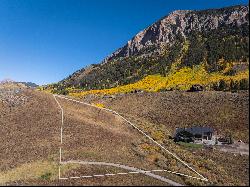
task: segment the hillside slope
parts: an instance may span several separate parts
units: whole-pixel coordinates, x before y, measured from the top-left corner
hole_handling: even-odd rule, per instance
[[[167,184],[141,174],[110,177],[63,180],[58,180],[59,148],[63,148],[62,161],[78,160],[87,161],[112,162],[140,168],[147,170],[161,169],[176,171],[194,176],[196,175],[174,159],[171,155],[167,154],[129,125],[113,114],[102,110],[57,98],[64,110],[63,143],[60,146],[61,111],[52,95],[28,89],[16,94],[26,98],[26,102],[12,106],[0,101],[0,142],[0,184],[25,185],[85,185],[162,185]],[[171,92],[167,93],[147,93],[142,95],[130,94],[109,100],[92,100],[96,105],[102,102],[108,107],[116,110],[133,122],[160,143],[183,159],[208,179],[209,183],[170,174],[166,172],[162,173],[155,172],[155,174],[171,179],[182,184],[193,185],[205,185],[209,184],[226,185],[245,185],[249,184],[248,175],[248,156],[234,155],[229,153],[225,154],[217,150],[203,149],[186,149],[175,144],[169,137],[176,126],[188,125],[194,122],[207,122],[215,127],[221,124],[233,132],[235,138],[240,138],[244,141],[248,141],[247,137],[248,127],[248,93],[238,94],[214,92],[214,94],[202,93],[197,97],[196,93],[180,93]],[[72,164],[61,167],[62,177],[72,177],[110,173],[128,172],[119,168]],[[187,100],[192,101],[193,105],[182,105]],[[222,111],[213,113],[209,108],[214,104],[214,111]],[[196,107],[197,99],[201,103]],[[0,99],[7,96],[0,94]],[[183,118],[189,122],[184,124]],[[207,101],[212,104],[206,106]],[[183,108],[179,114],[176,112]],[[202,107],[204,111],[199,111]],[[237,123],[237,127],[233,125]],[[236,171],[238,175],[235,177]]]
[[[17,93],[13,91],[14,99],[18,100],[24,97],[26,101],[15,105],[8,105],[9,100],[4,99],[7,94],[0,94],[0,142],[0,185],[7,185],[96,185],[162,185],[167,184],[141,174],[125,175],[76,179],[58,180],[59,156],[59,148],[62,148],[62,162],[74,160],[80,161],[117,163],[140,168],[146,170],[164,169],[183,173],[194,176],[196,175],[150,141],[120,118],[107,111],[58,98],[59,103],[64,110],[63,139],[63,144],[60,144],[60,129],[62,122],[60,109],[52,95],[30,89],[24,89]],[[155,174],[171,179],[179,183],[189,185],[247,185],[249,181],[248,177],[249,167],[248,156],[221,152],[216,149],[204,148],[187,149],[176,144],[169,138],[176,126],[192,125],[194,123],[202,123],[211,125],[221,132],[232,131],[234,138],[248,142],[248,93],[203,93],[170,92],[166,93],[155,93],[129,94],[112,99],[88,100],[98,106],[104,106],[114,109],[133,122],[169,150],[173,152],[203,175],[208,178],[209,182],[204,182],[179,176],[165,172],[155,172]],[[89,165],[70,164],[61,166],[61,177],[71,177],[101,175],[108,173],[123,173],[129,171],[118,168]],[[214,110],[210,111],[213,105]]]
[[[231,134],[235,142],[239,140],[246,142],[249,148],[249,91],[244,91],[235,93],[214,91],[197,93],[176,91],[161,93],[146,93],[120,94],[112,98],[99,96],[94,97],[90,95],[83,100],[90,103],[97,103],[118,112],[134,123],[158,141],[163,143],[168,148],[174,147],[174,152],[184,158],[190,161],[194,159],[193,163],[201,159],[203,163],[206,163],[204,168],[199,169],[207,170],[208,175],[216,173],[217,177],[213,176],[212,183],[216,180],[223,185],[234,185],[232,179],[242,183],[242,185],[249,184],[249,156],[238,155],[230,153],[225,153],[218,151],[219,147],[215,147],[212,149],[190,149],[186,147],[177,147],[173,145],[169,137],[175,133],[175,129],[179,128],[197,126],[208,126],[213,128],[218,135],[226,135]],[[207,163],[215,163],[215,168]],[[188,152],[183,153],[184,150]]]
[[[186,127],[196,125],[207,125],[211,127],[219,133],[225,135],[230,132],[236,140],[241,140],[245,142],[249,142],[249,122],[248,124],[249,116],[249,91],[243,91],[236,93],[211,91],[207,92],[194,93],[190,92],[172,91],[173,92],[157,93],[142,93],[118,95],[112,98],[95,97],[87,96],[85,100],[91,103],[101,103],[105,106],[114,110],[122,113],[133,119],[138,121],[142,120],[159,126],[163,125],[166,130],[171,134],[174,134],[176,128],[181,127]]]
[[[225,75],[234,75],[240,72],[247,70],[249,65],[249,55],[248,51],[249,47],[249,17],[249,6],[236,6],[219,9],[215,9],[198,11],[175,11],[139,33],[124,46],[116,51],[104,60],[101,64],[93,65],[80,70],[52,87],[56,87],[58,90],[70,87],[79,88],[85,90],[101,89],[115,87],[136,82],[148,75],[159,74],[164,77],[173,71],[177,71],[185,67],[191,67],[203,64],[206,72],[210,73],[215,72],[219,72]]]
[[[70,102],[62,99],[58,99],[64,110],[63,144],[60,144],[61,113],[53,95],[35,91],[31,89],[25,89],[15,95],[22,95],[27,98],[26,102],[19,105],[10,106],[5,102],[0,102],[0,142],[0,185],[37,185],[41,184],[52,185],[79,185],[83,184],[96,185],[140,185],[144,184],[159,185],[166,185],[166,183],[144,175],[120,176],[101,178],[58,180],[59,160],[59,148],[63,148],[62,161],[68,161],[73,160],[102,162],[122,164],[147,170],[160,169],[161,167],[152,161],[147,160],[152,153],[145,152],[143,155],[138,155],[135,149],[144,143],[152,144],[131,127],[112,114],[93,107],[87,107],[80,104]],[[61,173],[62,177],[75,177],[85,175],[90,175],[110,173],[129,172],[127,170],[109,166],[108,166],[69,164],[61,166]],[[187,183],[189,179],[172,175],[168,176],[182,183]],[[179,167],[180,171],[191,174],[193,173],[183,167]],[[171,160],[171,158],[165,158],[161,152],[161,158]],[[0,95],[0,101],[6,96]]]

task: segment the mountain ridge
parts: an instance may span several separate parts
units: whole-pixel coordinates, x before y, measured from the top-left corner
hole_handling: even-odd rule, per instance
[[[23,87],[34,88],[38,87],[38,85],[32,82],[21,82],[15,81],[11,79],[5,79],[0,81],[0,85],[12,85],[10,84],[15,85],[22,85]]]
[[[152,30],[156,27],[163,26],[165,26],[165,24],[173,24],[177,25],[177,27],[182,29],[183,30],[181,34],[185,37],[185,33],[188,32],[192,31],[192,27],[186,31],[185,30],[185,20],[182,23],[181,20],[188,14],[192,14],[195,16],[195,13],[200,13],[209,11],[213,11],[215,9],[209,9],[207,10],[196,11],[188,10],[178,10],[174,11],[167,16],[164,17],[147,28],[142,31],[141,31],[134,37],[130,40],[128,42],[125,46],[119,49],[112,54],[103,61],[104,62],[108,61],[111,57],[119,51],[124,49],[127,45],[134,45],[131,43],[137,43],[136,39],[140,39],[142,37],[146,37],[142,35],[144,35],[149,31],[147,30]],[[235,13],[239,15],[240,13],[244,14],[242,16],[242,22],[238,22],[236,23],[240,25],[243,24],[247,22],[246,17],[247,17],[246,13],[246,9],[250,9],[249,8],[248,6],[235,6],[230,8],[235,8],[239,10],[240,11],[239,13],[235,12]],[[219,26],[220,22],[220,20],[216,20],[216,16],[214,16],[210,14],[210,15],[215,22],[211,24],[212,28],[210,27],[211,29],[215,29]],[[165,42],[168,43],[172,40],[162,37],[161,39],[160,35],[158,41],[165,43]],[[230,18],[229,17],[228,23],[229,21],[229,24],[233,23],[234,19]],[[221,9],[216,9],[222,11],[227,11],[227,9],[223,8]],[[201,25],[202,25],[199,21],[199,24],[193,26],[195,27]],[[136,49],[132,50],[133,51],[137,51]],[[198,17],[195,17],[195,19],[198,19]],[[162,34],[163,37],[166,34]],[[134,53],[130,54],[134,56]],[[128,51],[128,55],[130,55],[129,53]],[[198,28],[201,29],[201,27]],[[143,38],[142,38],[142,39],[146,40]]]
[[[80,88],[86,90],[111,88],[121,85],[133,83],[140,80],[147,75],[160,74],[166,74],[171,69],[170,66],[175,62],[180,60],[178,67],[198,65],[207,61],[206,70],[215,72],[220,69],[218,62],[221,59],[225,59],[225,62],[246,62],[248,65],[249,57],[248,51],[249,47],[248,37],[249,31],[248,27],[249,25],[249,5],[240,5],[225,8],[202,10],[198,11],[192,10],[177,10],[162,18],[137,34],[123,46],[107,57],[99,64],[94,64],[79,70],[74,73],[67,78],[59,82],[56,86],[64,88],[71,87]],[[188,48],[184,54],[185,45]],[[239,51],[235,50],[240,45]],[[227,46],[229,50],[224,50]]]

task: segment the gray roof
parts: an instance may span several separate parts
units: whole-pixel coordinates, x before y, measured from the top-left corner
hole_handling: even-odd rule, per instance
[[[184,131],[184,130],[193,134],[199,134],[208,133],[212,133],[215,131],[210,127],[206,127],[198,126],[194,126],[196,127],[181,128],[176,129],[176,134],[182,131]]]

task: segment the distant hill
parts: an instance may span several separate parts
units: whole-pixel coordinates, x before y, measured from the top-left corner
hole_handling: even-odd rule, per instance
[[[23,87],[34,88],[38,87],[38,85],[34,83],[30,82],[17,82],[13,80],[9,79],[3,79],[5,80],[0,81],[0,85],[7,85],[11,86],[12,85]]]
[[[52,87],[59,89],[64,89],[70,87],[78,88],[83,90],[106,89],[137,82],[149,75],[155,75],[159,74],[165,77],[185,68],[193,69],[201,65],[203,66],[203,71],[207,73],[218,73],[222,76],[233,76],[241,72],[247,71],[249,66],[249,6],[235,6],[218,9],[212,9],[199,11],[187,10],[178,10],[171,13],[137,34],[123,47],[119,49],[103,60],[101,64],[94,65],[81,69]],[[208,83],[210,88],[215,87],[220,87],[219,82],[223,80],[217,76],[216,80],[211,83],[195,81],[195,82],[208,85]],[[233,86],[234,82],[230,83],[231,77],[225,79],[226,84]],[[234,81],[239,81],[243,78],[231,79]],[[188,81],[184,84],[189,84]],[[208,79],[203,77],[202,79]]]
[[[19,83],[24,84],[26,86],[31,88],[35,88],[39,86],[39,85],[36,84],[31,82],[16,82]]]
[[[3,79],[5,80],[0,80],[0,84],[6,84],[16,82],[11,79]]]

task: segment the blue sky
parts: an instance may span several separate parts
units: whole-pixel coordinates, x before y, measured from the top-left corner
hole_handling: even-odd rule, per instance
[[[248,4],[248,0],[0,0],[0,79],[10,78],[17,81],[31,81],[40,84],[44,84],[56,82],[66,77],[75,71],[84,67],[90,64],[101,62],[105,57],[123,45],[136,34],[170,12],[174,10],[184,9],[195,10],[221,7],[240,4]]]

